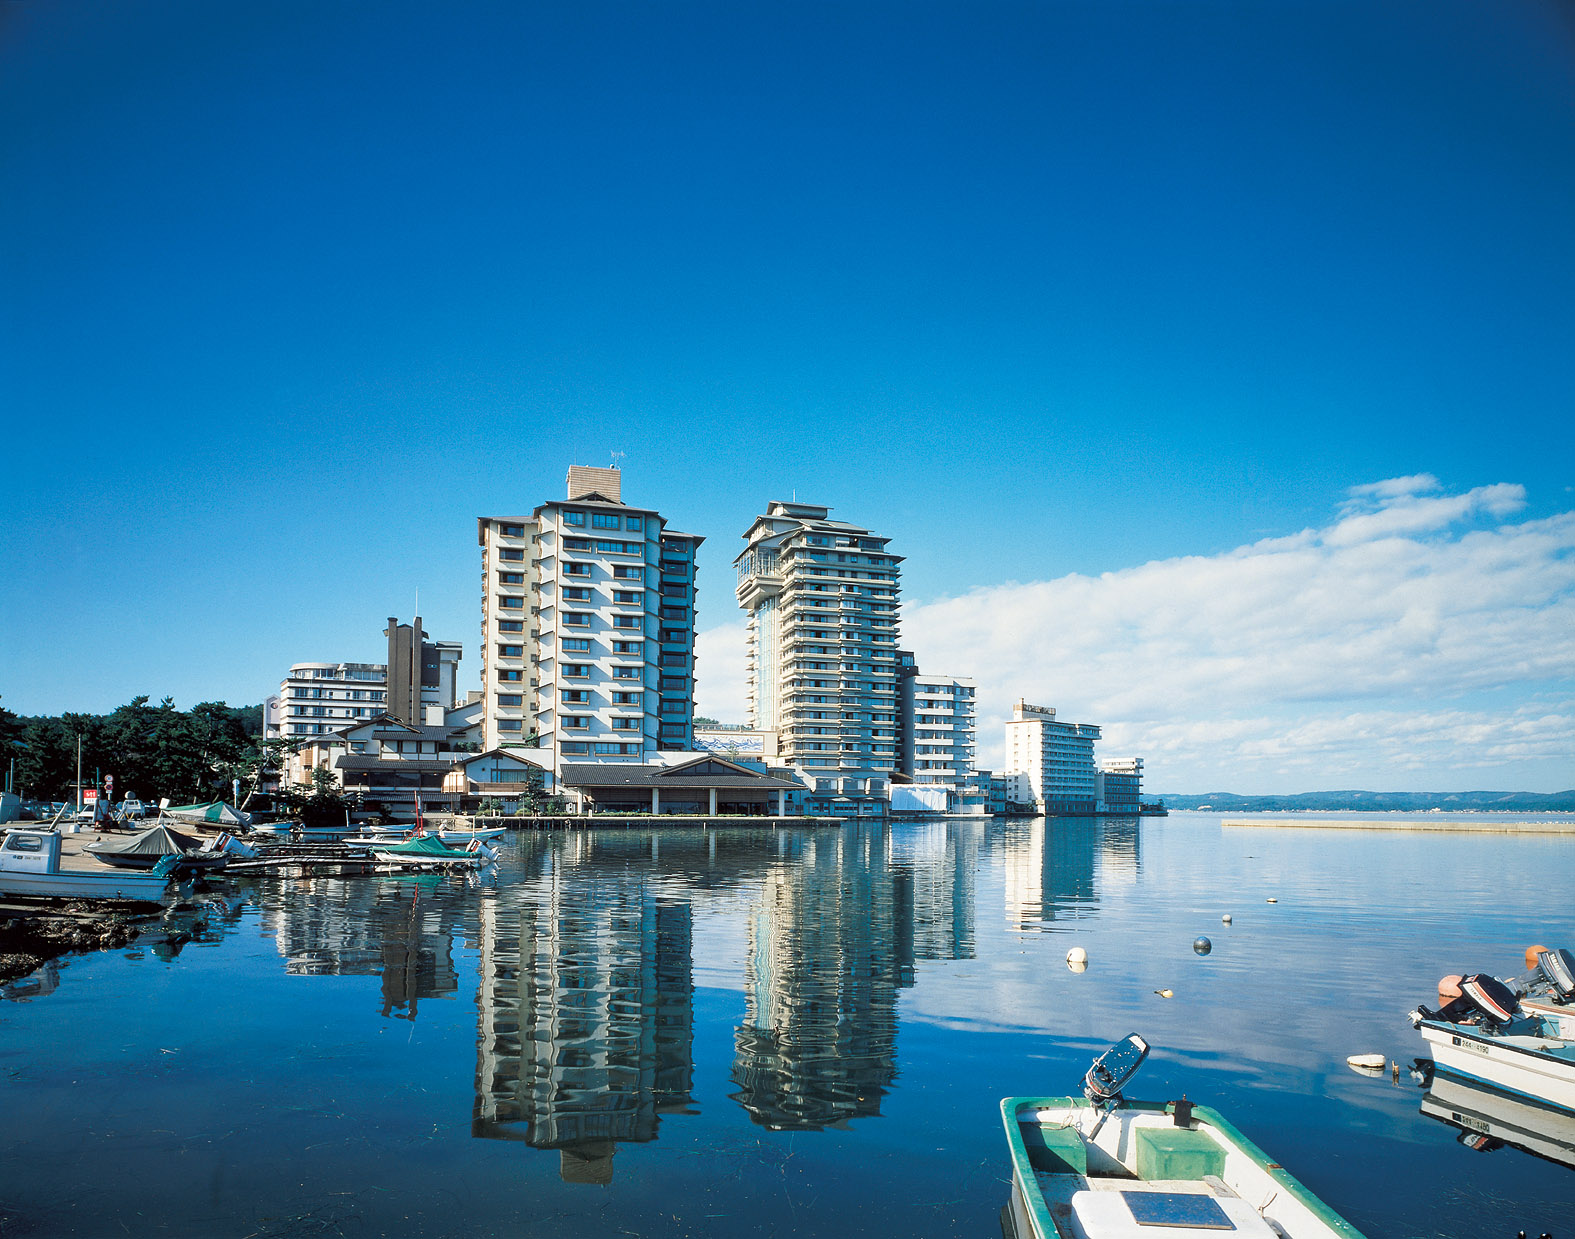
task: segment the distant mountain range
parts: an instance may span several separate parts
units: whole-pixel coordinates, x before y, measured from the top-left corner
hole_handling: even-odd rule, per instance
[[[1260,812],[1286,810],[1339,811],[1427,811],[1435,808],[1446,811],[1478,812],[1497,811],[1524,813],[1575,811],[1575,790],[1550,793],[1487,791],[1445,792],[1379,792],[1353,790],[1248,796],[1220,792],[1198,795],[1153,794],[1172,810],[1208,808],[1220,812]]]

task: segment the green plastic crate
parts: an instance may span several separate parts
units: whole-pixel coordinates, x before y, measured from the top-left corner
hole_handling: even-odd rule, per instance
[[[1178,1127],[1142,1127],[1135,1130],[1136,1168],[1139,1178],[1146,1180],[1200,1180],[1206,1176],[1223,1174],[1226,1153],[1206,1132]]]

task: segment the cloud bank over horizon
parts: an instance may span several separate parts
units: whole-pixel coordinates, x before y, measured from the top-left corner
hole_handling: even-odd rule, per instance
[[[1103,574],[1006,583],[903,608],[903,642],[926,672],[972,676],[979,684],[979,762],[999,766],[1003,722],[1017,698],[1055,707],[1064,720],[1102,724],[1101,756],[1144,756],[1149,789],[1174,792],[1314,790],[1361,787],[1385,790],[1562,789],[1575,784],[1575,511],[1513,523],[1525,504],[1524,487],[1504,482],[1449,495],[1434,477],[1422,473],[1351,488],[1330,524],[1208,555],[1176,557]],[[742,720],[744,627],[738,622],[699,635],[699,712]]]

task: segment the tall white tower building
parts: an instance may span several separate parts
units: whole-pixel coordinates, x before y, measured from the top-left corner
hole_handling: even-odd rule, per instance
[[[748,547],[737,559],[737,599],[747,616],[749,717],[754,728],[777,731],[780,760],[797,768],[809,784],[811,794],[836,800],[883,794],[898,757],[897,649],[901,558],[887,551],[888,540],[858,526],[829,519],[830,508],[773,500],[744,535]],[[851,804],[829,803],[823,807],[853,811]]]
[[[639,764],[656,750],[689,751],[693,746],[695,553],[703,538],[669,530],[659,513],[622,502],[620,470],[575,466],[569,470],[567,499],[543,504],[529,516],[478,518],[478,541],[483,551],[483,647],[484,735],[487,748],[525,744],[534,732],[556,771],[565,762],[622,761]]]
[[[1020,700],[1014,705],[1012,718],[1005,723],[1005,758],[1003,773],[1008,781],[1008,797],[1015,802],[1034,806],[1041,814],[1094,814],[1099,800],[1098,772],[1093,751],[1101,731],[1097,725],[1069,723],[1057,720],[1054,708],[1029,705]]]

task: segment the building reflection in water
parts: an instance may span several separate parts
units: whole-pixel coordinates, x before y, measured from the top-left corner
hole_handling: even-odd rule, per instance
[[[759,1124],[775,1129],[815,1129],[879,1112],[881,1098],[895,1076],[897,996],[903,973],[896,949],[900,937],[911,942],[912,872],[895,872],[888,860],[889,835],[883,827],[860,824],[794,838],[795,857],[768,873],[749,925],[745,1020],[736,1032],[732,1095]]]
[[[477,1083],[472,1129],[476,1137],[523,1140],[534,1147],[560,1150],[560,1174],[568,1182],[610,1183],[617,1143],[654,1141],[661,1113],[683,1108],[690,1101],[693,1073],[692,908],[685,902],[655,900],[643,882],[606,875],[577,877],[528,892],[535,902],[492,900],[482,908]]]
[[[1100,889],[1136,883],[1141,870],[1139,821],[1135,818],[1041,818],[1008,820],[1003,833],[1006,917],[1010,927],[1019,932],[1050,928],[1058,921],[1075,921],[1097,913]]]
[[[420,999],[456,995],[459,986],[451,948],[465,908],[462,901],[434,898],[444,879],[434,876],[354,881],[309,879],[282,889],[279,898],[264,904],[261,917],[291,975],[379,976],[382,984],[382,1015],[415,1020]]]

